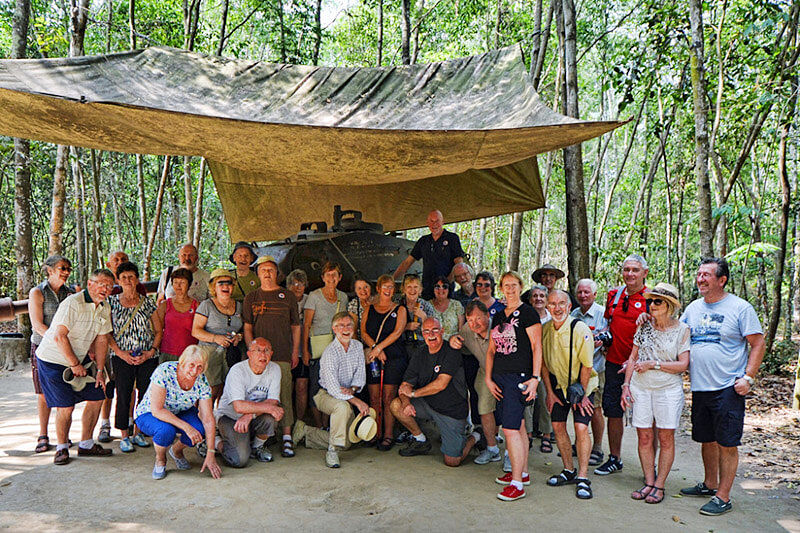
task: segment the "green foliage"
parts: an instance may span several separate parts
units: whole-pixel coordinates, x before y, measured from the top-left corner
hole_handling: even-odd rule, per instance
[[[800,347],[800,343],[789,339],[784,339],[773,344],[772,350],[766,353],[760,369],[763,372],[768,374],[788,376],[792,375],[792,366],[797,360]]]

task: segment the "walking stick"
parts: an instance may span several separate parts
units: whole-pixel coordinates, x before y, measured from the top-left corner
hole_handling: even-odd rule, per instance
[[[380,387],[379,411],[378,415],[379,421],[379,429],[382,433],[383,429],[383,396],[384,374],[384,368],[381,364],[380,377]]]

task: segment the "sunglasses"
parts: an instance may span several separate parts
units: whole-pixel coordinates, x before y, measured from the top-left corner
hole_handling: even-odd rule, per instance
[[[477,287],[487,287],[485,288],[491,287],[491,283],[489,282],[476,282],[475,285]]]
[[[435,285],[434,289],[448,290],[449,288],[449,286],[443,285]]]
[[[221,281],[217,281],[217,285],[226,285],[230,286],[234,284],[233,283],[231,280],[219,280]]]
[[[622,308],[623,312],[628,312],[629,306],[629,299],[627,294],[626,294],[623,300],[622,304]]]
[[[660,305],[664,303],[665,303],[663,299],[657,298],[653,298],[655,299],[646,299],[646,304],[649,305],[655,304],[656,305]]]
[[[65,266],[61,266],[57,268],[57,269],[61,271],[71,272],[73,268]]]
[[[434,328],[430,329],[422,329],[421,332],[425,335],[433,334],[437,334],[442,331],[440,328]]]

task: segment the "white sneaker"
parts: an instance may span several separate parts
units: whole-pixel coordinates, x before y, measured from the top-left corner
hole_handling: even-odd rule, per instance
[[[506,450],[504,454],[503,467],[503,471],[506,472],[511,472],[512,470],[510,459],[510,458],[507,451]]]
[[[495,452],[490,451],[488,448],[483,451],[474,459],[474,463],[480,465],[488,464],[490,462],[498,462],[502,460],[502,457],[499,451]]]
[[[330,468],[339,468],[340,466],[338,454],[335,450],[328,450],[326,453],[326,459],[325,457],[326,466]]]

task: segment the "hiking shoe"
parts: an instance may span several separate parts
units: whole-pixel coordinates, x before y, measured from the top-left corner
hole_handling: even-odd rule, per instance
[[[511,485],[507,485],[501,493],[497,494],[497,498],[503,501],[514,501],[525,497],[526,495],[525,490],[520,490],[515,487]]]
[[[512,481],[512,474],[509,472],[500,477],[497,477],[495,480],[496,483],[503,485],[510,485]],[[529,474],[524,474],[522,477],[522,485],[530,485],[530,478]]]
[[[699,482],[694,486],[680,489],[680,494],[688,496],[716,496],[716,489],[711,489],[706,486],[704,482]]]
[[[208,449],[206,441],[204,440],[196,446],[196,451],[199,456],[205,458],[207,454],[207,449]]]
[[[104,448],[98,445],[99,444],[95,444],[90,448],[83,448],[79,446],[77,456],[87,456],[104,457],[111,456],[113,452],[111,448]]]
[[[110,426],[101,426],[98,436],[98,441],[102,443],[107,443],[112,441],[110,434]]]
[[[332,468],[339,468],[340,466],[338,454],[335,450],[328,450],[326,453],[325,462],[327,467]]]
[[[432,446],[429,440],[421,442],[416,439],[412,438],[412,440],[403,448],[399,450],[399,455],[404,457],[408,457],[427,454],[431,450]]]
[[[487,448],[480,453],[474,460],[474,463],[480,465],[488,464],[490,462],[498,462],[502,460],[502,457],[499,451],[495,452],[491,451]]]
[[[260,462],[273,462],[273,456],[266,444],[264,444],[257,448],[252,448],[251,451],[250,457],[259,461]]]
[[[711,516],[717,516],[728,512],[732,510],[732,500],[725,502],[720,498],[715,495],[711,499],[711,500],[699,509],[700,514]]]
[[[150,446],[150,444],[145,438],[142,434],[136,434],[131,440],[131,442],[135,445],[139,447],[145,448]]]
[[[395,442],[399,444],[406,443],[410,441],[413,437],[413,436],[410,431],[406,430],[404,430],[395,438]]]
[[[504,455],[503,466],[503,471],[509,473],[513,470],[512,469],[509,454],[508,456],[508,451],[505,451]]]
[[[120,441],[119,446],[121,451],[127,453],[134,452],[135,450],[134,446],[129,437],[125,437]]]
[[[613,455],[610,455],[608,460],[602,465],[598,468],[594,470],[594,474],[599,475],[608,475],[619,471],[623,469],[623,464],[618,458]]]
[[[153,470],[152,473],[152,478],[155,480],[160,480],[165,478],[167,473],[166,472],[166,467],[164,466],[160,466],[156,465]]]

